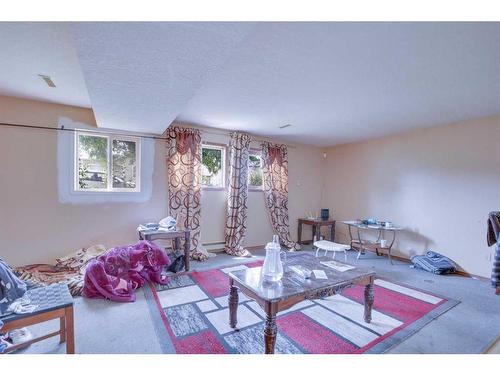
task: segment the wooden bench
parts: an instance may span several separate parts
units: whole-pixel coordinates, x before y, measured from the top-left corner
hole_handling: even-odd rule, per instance
[[[60,319],[60,327],[58,331],[52,332],[32,339],[21,344],[11,346],[6,349],[5,353],[18,349],[25,348],[31,344],[59,335],[61,343],[66,342],[66,354],[75,354],[74,328],[73,299],[66,285],[62,284],[56,284],[45,287],[42,287],[28,290],[25,294],[29,297],[31,304],[39,306],[32,313],[26,314],[12,314],[0,317],[4,324],[0,331],[1,335],[12,330],[37,324],[55,319]]]

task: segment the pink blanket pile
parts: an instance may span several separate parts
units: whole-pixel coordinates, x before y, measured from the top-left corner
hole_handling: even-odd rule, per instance
[[[146,281],[150,281],[162,284],[164,284],[168,281],[162,276],[162,271],[164,267],[169,265],[171,261],[165,252],[154,243],[147,241],[140,241],[134,245],[122,247],[117,247],[109,250],[88,265],[85,272],[84,285],[82,295],[88,298],[104,298],[119,302],[131,302],[135,301],[135,289],[143,286]]]

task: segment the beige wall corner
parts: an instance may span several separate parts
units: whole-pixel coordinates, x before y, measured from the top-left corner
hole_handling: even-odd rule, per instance
[[[327,150],[328,163],[325,170],[326,186],[323,203],[335,212],[336,219],[341,220],[371,217],[392,221],[407,228],[395,245],[396,255],[407,257],[432,249],[449,257],[468,273],[489,277],[491,270],[491,250],[486,246],[486,220],[489,211],[500,209],[500,148],[498,144],[500,137],[500,116],[419,130],[369,141],[332,147]],[[339,240],[347,241],[346,229],[339,225]]]

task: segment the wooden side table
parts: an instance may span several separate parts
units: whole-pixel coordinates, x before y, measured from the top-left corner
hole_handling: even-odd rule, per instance
[[[60,343],[66,342],[66,354],[75,354],[74,324],[73,303],[73,299],[67,286],[63,284],[54,284],[52,285],[28,290],[26,293],[32,304],[37,306],[34,312],[27,314],[12,314],[4,316],[1,318],[5,325],[0,329],[1,334],[24,327],[41,323],[47,321],[56,319],[60,319],[59,330],[42,336],[36,337],[24,343],[8,347],[5,352],[9,352],[17,349],[24,348],[33,343],[47,339],[54,336],[59,336]]]
[[[316,233],[321,234],[321,226],[326,226],[330,228],[330,241],[334,242],[335,234],[335,225],[336,221],[328,219],[316,219],[298,218],[298,243],[302,245],[302,225],[311,225],[312,229],[313,243]]]
[[[160,230],[139,230],[139,236],[140,240],[154,241],[155,240],[174,240],[174,247],[176,250],[181,249],[180,242],[183,237],[185,241],[184,245],[185,265],[185,270],[189,272],[190,264],[190,231],[188,230],[164,231]]]

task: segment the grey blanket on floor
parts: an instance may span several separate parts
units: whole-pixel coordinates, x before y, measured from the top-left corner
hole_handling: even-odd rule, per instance
[[[417,269],[418,268],[423,269],[429,272],[437,274],[443,274],[452,273],[456,272],[456,267],[454,263],[448,258],[436,252],[432,251],[427,251],[425,255],[420,255],[411,257],[411,261]]]

